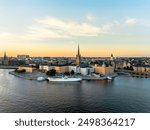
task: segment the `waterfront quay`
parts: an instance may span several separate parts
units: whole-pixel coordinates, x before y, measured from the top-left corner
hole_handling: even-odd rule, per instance
[[[107,75],[96,77],[98,76],[92,75],[70,75],[67,77],[79,77],[83,80],[91,81],[102,80],[107,80],[108,77],[112,78],[112,79],[120,75],[125,75],[129,77],[147,78],[150,78],[150,74],[145,73],[141,73],[132,71],[122,70],[117,70],[119,71],[115,71],[115,73]],[[11,71],[8,73],[17,77],[29,80],[37,80],[38,77],[44,77],[46,80],[48,77],[48,75],[45,75],[47,74],[41,71],[38,70],[34,71],[31,73],[27,72],[23,73],[18,73],[14,71]],[[55,77],[53,78],[62,77],[66,75],[61,75],[61,77],[59,74],[52,77]]]
[[[102,80],[115,78],[117,74],[121,74],[133,77],[149,78],[150,76],[150,58],[148,57],[116,57],[112,54],[108,57],[82,57],[80,52],[80,48],[78,44],[78,47],[76,57],[31,57],[28,55],[19,55],[16,57],[8,57],[5,52],[3,57],[0,60],[0,69],[15,69],[15,71],[9,73],[22,78],[31,80],[35,80],[40,77],[44,77],[45,79],[49,76],[50,77],[64,76],[71,77],[78,77],[78,76],[84,80]]]
[[[109,78],[114,78],[118,76],[118,74],[116,73],[114,73],[112,74],[99,77],[93,76],[82,76],[80,77],[84,80],[92,81],[101,80],[107,80],[109,76]]]
[[[150,73],[145,73],[147,72],[143,73],[145,72],[139,72],[127,70],[117,70],[116,73],[118,74],[125,75],[131,77],[145,78],[150,78]]]
[[[18,66],[10,66],[0,65],[0,69],[18,69]]]
[[[44,77],[46,80],[47,76],[45,73],[39,71],[35,71],[32,73],[26,73],[28,72],[22,73],[16,73],[15,71],[11,71],[8,73],[17,77],[29,80],[37,80],[38,77]]]
[[[45,74],[47,73],[42,72],[37,70],[38,71],[35,71],[31,73],[26,72],[24,73],[18,73],[14,71],[10,71],[9,74],[14,75],[14,76],[28,80],[37,80],[38,77],[44,77],[46,79],[49,77]],[[104,76],[98,77],[90,75],[88,76],[81,75],[67,76],[70,77],[79,77],[83,80],[93,81],[100,80],[105,80],[108,78],[106,77],[114,78],[118,76],[115,72],[114,74]],[[53,77],[55,77],[56,78],[61,76],[57,75]],[[61,77],[63,77],[62,75]]]

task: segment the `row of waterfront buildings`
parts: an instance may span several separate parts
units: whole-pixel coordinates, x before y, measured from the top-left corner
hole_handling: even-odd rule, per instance
[[[80,53],[80,49],[78,45],[78,50],[75,60],[74,58],[75,63],[71,63],[69,62],[65,63],[61,62],[62,63],[58,62],[54,62],[54,63],[52,62],[39,64],[39,70],[44,71],[42,72],[46,72],[50,70],[55,69],[57,73],[62,74],[68,72],[74,71],[74,73],[84,75],[91,75],[93,73],[97,73],[102,75],[106,75],[113,74],[115,69],[115,66],[113,64],[109,63],[110,64],[103,62],[101,63],[103,64],[91,64],[87,62],[82,62],[82,58]],[[28,66],[20,66],[19,69],[20,70],[24,69],[28,72],[32,72],[36,69],[35,68]],[[111,59],[113,58],[112,56]]]
[[[96,57],[81,57],[79,45],[76,57],[51,57],[31,57],[28,55],[19,55],[16,57],[7,57],[6,52],[5,52],[3,57],[0,60],[0,65],[9,66],[9,65],[14,66],[19,66],[19,70],[25,69],[26,71],[31,73],[37,69],[41,71],[46,72],[52,69],[55,69],[57,73],[62,73],[74,71],[76,74],[89,75],[93,73],[97,73],[101,75],[108,75],[113,74],[115,70],[120,70],[127,69],[132,70],[138,72],[146,73],[150,73],[150,59],[148,58],[114,58],[112,53],[111,56],[111,57],[104,58]]]
[[[76,61],[76,64],[74,65],[70,64],[72,65],[51,65],[53,64],[45,65],[40,65],[39,68],[41,70],[48,71],[52,69],[55,69],[57,73],[62,73],[74,71],[77,74],[87,75],[91,75],[93,73],[97,73],[103,75],[108,75],[114,73],[114,68],[115,70],[114,66],[108,65],[110,66],[106,66],[106,65],[104,62],[103,65],[95,65],[97,64],[93,65],[84,63],[82,63],[81,58],[80,49],[78,44],[78,50],[75,61]]]

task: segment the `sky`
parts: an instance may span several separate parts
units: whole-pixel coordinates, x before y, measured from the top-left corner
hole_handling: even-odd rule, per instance
[[[32,56],[76,56],[78,44],[80,45],[81,55],[84,56],[110,56],[111,52],[116,56],[150,56],[150,14],[149,16],[150,8],[150,0],[0,0],[0,56],[3,56],[4,51],[6,51],[8,56],[15,56],[19,54],[28,54]]]

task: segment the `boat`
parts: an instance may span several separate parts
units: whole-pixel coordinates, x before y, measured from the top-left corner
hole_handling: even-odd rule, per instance
[[[105,78],[108,80],[112,80],[112,77],[108,76]]]
[[[75,78],[64,76],[66,77],[56,78],[52,78],[48,77],[48,79],[51,83],[51,81],[54,82],[79,82],[83,79],[79,78]]]
[[[44,81],[46,79],[43,77],[39,77],[38,76],[37,81]]]

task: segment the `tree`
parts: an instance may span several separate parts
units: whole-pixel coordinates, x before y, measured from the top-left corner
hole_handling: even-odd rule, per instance
[[[39,69],[39,64],[36,64],[35,68]]]
[[[49,76],[55,76],[56,74],[56,70],[54,69],[52,69],[46,72],[48,73],[45,73]]]
[[[27,71],[24,69],[20,70],[16,69],[15,72],[18,73],[25,73]]]
[[[70,73],[69,72],[65,72],[64,75],[70,75]]]
[[[73,69],[70,73],[72,75],[76,74],[75,73]]]

